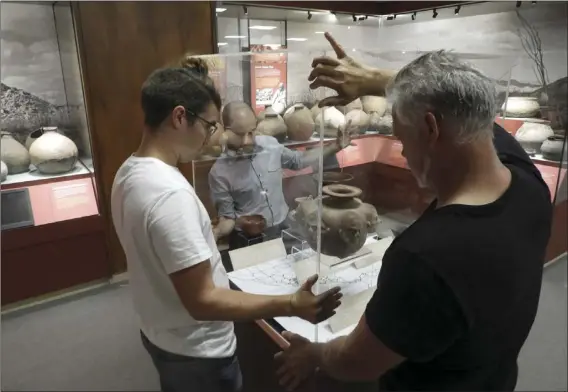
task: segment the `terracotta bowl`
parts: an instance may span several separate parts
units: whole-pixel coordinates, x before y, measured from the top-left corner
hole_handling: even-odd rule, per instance
[[[241,218],[242,223],[241,224],[241,229],[247,236],[252,237],[256,237],[262,234],[266,227],[266,219],[261,215],[252,215],[246,216]]]

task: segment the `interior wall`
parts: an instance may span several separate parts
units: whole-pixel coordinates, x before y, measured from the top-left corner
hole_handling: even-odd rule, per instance
[[[93,144],[97,182],[103,213],[106,218],[110,255],[116,273],[126,270],[125,258],[113,226],[110,211],[110,196],[113,180],[120,165],[136,150],[142,136],[143,118],[139,103],[141,85],[152,71],[178,58],[185,53],[204,54],[214,53],[214,23],[212,11],[212,3],[206,2],[77,2],[72,4],[79,38],[79,49],[86,93],[87,109]],[[191,165],[180,168],[188,179],[192,179]]]

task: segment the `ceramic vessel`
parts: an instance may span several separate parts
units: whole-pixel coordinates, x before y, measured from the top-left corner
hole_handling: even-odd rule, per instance
[[[30,147],[31,147],[32,143],[44,134],[44,127],[42,127],[30,133],[27,137],[25,142],[25,146],[28,151],[29,151]]]
[[[266,219],[261,215],[252,215],[248,216],[244,216],[239,219],[240,220],[239,224],[242,231],[249,237],[257,237],[262,234],[266,227]]]
[[[540,147],[547,138],[555,135],[551,127],[545,124],[537,123],[525,122],[518,130],[514,136],[528,154],[536,154],[540,152]]]
[[[294,141],[306,141],[311,138],[315,128],[315,123],[310,110],[303,104],[299,103],[289,108],[284,115],[284,119],[288,132],[288,139]]]
[[[505,116],[509,117],[518,118],[534,118],[539,116],[540,110],[540,105],[536,97],[509,97],[503,105],[501,110]]]
[[[359,98],[351,102],[345,106],[346,113],[348,113],[354,110],[363,110],[363,106],[361,101]]]
[[[2,182],[6,180],[8,173],[8,168],[6,164],[2,161],[0,161],[0,182]]]
[[[321,228],[321,253],[342,259],[360,250],[365,243],[368,233],[373,232],[379,221],[376,209],[371,205],[363,202],[358,198],[362,192],[359,188],[343,184],[335,184],[322,187],[324,195],[322,201]],[[292,218],[297,222],[302,234],[312,248],[316,250],[317,242],[318,204],[312,197],[296,199],[298,206],[292,214]]]
[[[0,142],[1,148],[0,158],[6,164],[9,175],[17,174],[29,171],[30,159],[30,155],[24,146],[16,140],[15,140],[11,134],[7,133],[2,133]]]
[[[74,169],[76,163],[78,158],[78,151],[77,147],[73,141],[67,137],[53,130],[45,131],[41,137],[34,141],[30,148],[31,163],[35,166],[40,173],[45,174],[60,174],[68,172]]]
[[[365,96],[361,99],[364,112],[369,114],[374,113],[378,113],[379,117],[383,116],[387,109],[388,105],[387,101],[385,97],[373,96]]]
[[[347,113],[345,117],[346,124],[350,124],[350,127],[355,127],[359,132],[361,134],[365,133],[369,127],[370,117],[367,113],[360,109],[355,109]]]
[[[555,135],[549,137],[542,143],[541,148],[541,152],[544,158],[549,160],[558,161],[567,160],[568,151],[567,153],[568,146],[564,137],[562,136]]]
[[[346,122],[345,117],[339,110],[334,107],[327,107],[322,111],[320,112],[316,118],[316,129],[319,133],[320,128],[320,124],[323,119],[324,129],[324,137],[337,137],[339,130],[345,127]]]
[[[287,128],[283,118],[274,111],[272,107],[268,107],[264,113],[264,119],[258,123],[256,130],[259,135],[265,135],[274,137],[281,143],[285,141],[287,136]]]

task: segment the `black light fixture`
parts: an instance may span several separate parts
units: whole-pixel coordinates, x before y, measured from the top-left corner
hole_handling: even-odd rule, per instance
[[[357,19],[355,15],[353,14],[352,16],[353,22],[357,22]]]
[[[531,3],[533,6],[536,5],[537,2],[536,1],[532,1]]]
[[[307,19],[310,20],[312,19],[312,15],[310,11],[308,11],[308,15]]]
[[[412,16],[411,14],[411,19],[413,20],[417,19],[416,18],[417,13],[416,12],[413,12]]]
[[[433,9],[433,16],[431,17],[436,18],[438,15],[438,13],[436,9]]]
[[[394,20],[395,19],[395,15],[388,15],[386,19],[388,21]]]
[[[457,6],[455,10],[455,15],[459,15],[460,9],[461,11],[461,6]]]
[[[333,11],[330,13],[335,16],[337,14],[335,13],[337,12]]]
[[[246,6],[243,6],[243,9],[244,15],[248,15],[248,10]]]
[[[516,4],[516,8],[520,8],[522,3],[522,1],[517,1]]]

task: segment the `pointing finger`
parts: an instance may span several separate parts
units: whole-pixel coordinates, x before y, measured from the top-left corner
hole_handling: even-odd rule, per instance
[[[326,32],[324,35],[332,47],[338,59],[346,58],[346,54],[342,46],[334,39],[330,33]]]

